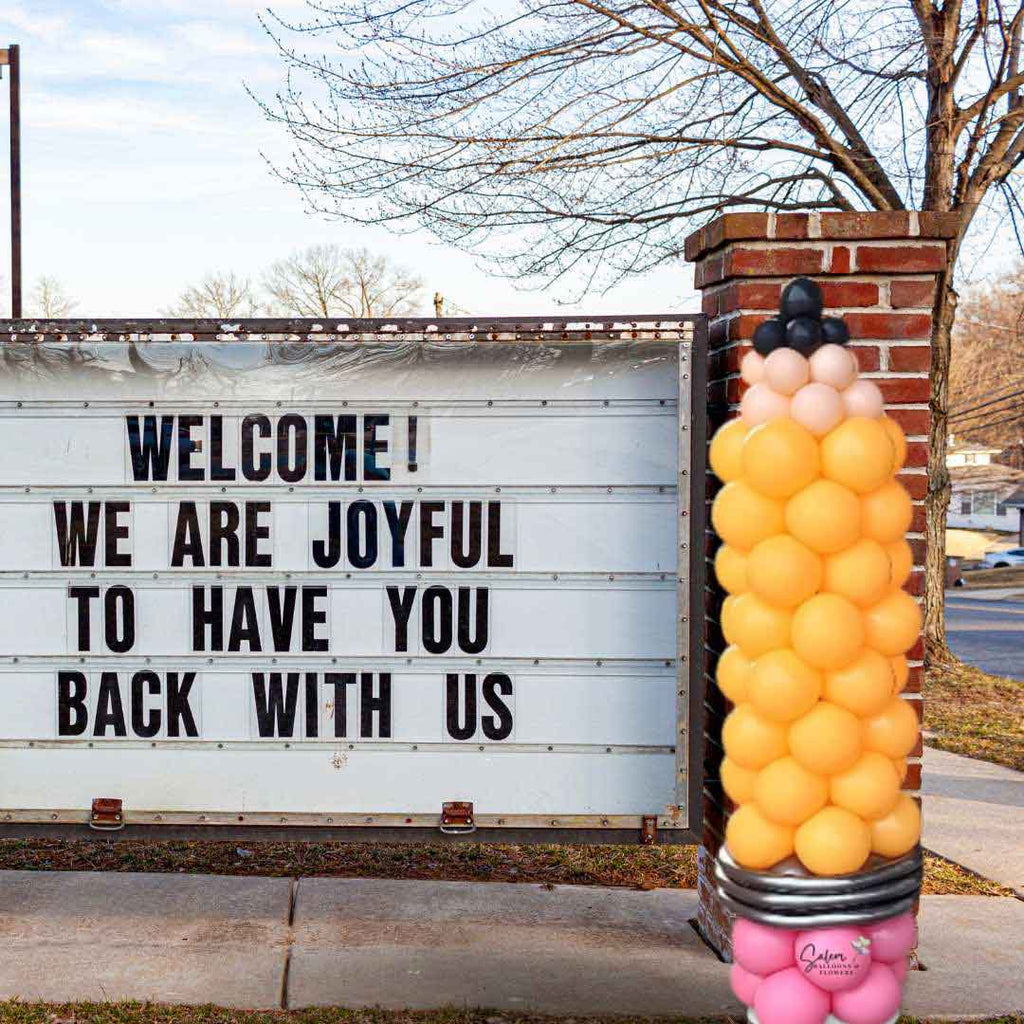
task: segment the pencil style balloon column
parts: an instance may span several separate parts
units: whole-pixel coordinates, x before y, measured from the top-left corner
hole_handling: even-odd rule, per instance
[[[905,536],[913,518],[911,498],[895,477],[905,461],[906,443],[900,427],[885,415],[879,387],[860,376],[843,319],[823,316],[823,296],[815,282],[799,277],[783,290],[779,316],[759,325],[740,369],[747,386],[738,416],[716,432],[709,451],[712,469],[724,484],[712,506],[712,523],[721,540],[714,567],[726,593],[720,624],[728,646],[719,660],[716,683],[734,707],[724,722],[721,782],[735,806],[715,872],[721,900],[735,914],[733,988],[759,1024],[881,1024],[897,1016],[908,954],[915,942],[913,907],[920,888],[920,810],[901,787],[920,727],[912,707],[899,697],[909,678],[906,654],[919,636],[922,613],[903,588],[914,562]]]

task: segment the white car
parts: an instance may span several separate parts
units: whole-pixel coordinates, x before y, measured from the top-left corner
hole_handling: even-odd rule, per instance
[[[1001,551],[991,552],[985,555],[982,560],[984,568],[1001,568],[1019,565],[1024,565],[1024,547]]]

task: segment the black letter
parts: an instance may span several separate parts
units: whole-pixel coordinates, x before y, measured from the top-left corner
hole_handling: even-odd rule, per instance
[[[272,460],[270,454],[266,452],[260,453],[258,468],[253,460],[254,454],[254,430],[258,430],[260,438],[268,438],[271,434],[271,423],[267,416],[260,414],[251,414],[244,417],[241,429],[241,437],[242,459],[241,466],[243,475],[247,480],[257,482],[266,480],[270,476],[272,468]]]
[[[198,516],[196,501],[182,501],[179,505],[171,562],[171,567],[181,567],[186,555],[190,560],[193,567],[204,567],[205,563],[201,533]]]
[[[405,539],[413,507],[413,502],[404,500],[396,509],[395,501],[385,501],[383,505],[392,540],[392,567],[405,567]]]
[[[326,600],[328,591],[326,586],[303,586],[302,591],[302,651],[307,652],[326,652],[329,647],[327,639],[316,636],[316,625],[325,624],[327,620],[326,610],[316,608],[316,602],[321,599]]]
[[[377,514],[373,503],[365,500],[358,500],[349,505],[347,511],[347,549],[349,563],[355,568],[363,569],[371,566],[376,562],[378,552],[377,533]],[[364,520],[366,537],[365,552],[361,552],[360,535],[360,518]]]
[[[408,652],[408,625],[412,610],[417,588],[415,586],[403,588],[402,595],[399,597],[399,588],[395,586],[387,586],[386,591],[395,624],[395,652]]]
[[[250,652],[262,650],[260,636],[258,618],[252,586],[240,586],[236,589],[232,621],[229,635],[228,652],[239,652],[243,641],[247,643]]]
[[[85,519],[83,502],[73,501],[69,503],[53,501],[60,561],[63,567],[84,564],[90,566],[94,566],[98,533],[99,518],[101,503],[89,501],[88,506],[88,523]],[[70,525],[68,519],[68,508],[70,504]]]
[[[135,642],[134,594],[128,587],[121,585],[109,587],[104,596],[105,641],[109,650],[115,653],[124,653],[130,650]],[[121,604],[121,618],[123,622],[123,628],[119,635],[117,627],[118,613],[118,603]]]
[[[238,532],[240,520],[239,508],[234,502],[224,501],[210,501],[210,566],[219,566],[225,564],[230,567],[239,567],[240,561]],[[222,563],[221,548],[226,542],[227,548],[227,563]]]
[[[453,501],[451,509],[451,553],[453,562],[460,568],[470,568],[476,565],[480,559],[482,543],[482,503],[478,501],[469,501],[469,547],[467,552],[463,546],[464,534],[464,501]]]
[[[286,482],[293,483],[301,480],[306,473],[307,457],[307,426],[304,418],[296,414],[288,414],[279,418],[277,430],[277,455],[279,476]],[[290,462],[291,447],[289,434],[295,431],[295,462],[293,467]]]
[[[488,501],[488,568],[504,568],[513,566],[513,555],[501,553],[501,501]]]
[[[139,416],[126,416],[134,481],[145,481],[150,479],[150,469],[153,481],[167,481],[169,461],[173,443],[174,416],[162,416],[160,424],[160,437],[157,441],[157,421],[155,416],[146,415],[143,419],[143,430],[140,444]]]
[[[352,415],[345,415],[335,418],[330,415],[315,415],[314,420],[314,440],[315,480],[320,481],[328,479],[327,457],[329,452],[330,460],[330,480],[335,481],[340,479],[342,459],[344,455],[344,479],[348,481],[356,480],[356,462],[357,452],[356,429],[356,417]]]
[[[69,587],[68,594],[70,599],[77,600],[78,640],[78,650],[83,651],[91,651],[90,608],[90,601],[99,597],[99,587]]]
[[[85,674],[77,671],[58,671],[58,736],[78,736],[86,731],[88,714],[85,702],[87,687],[87,680]]]
[[[497,714],[497,719],[489,714],[481,717],[482,730],[488,739],[496,741],[504,740],[512,733],[513,719],[511,710],[501,697],[510,697],[513,692],[513,686],[509,677],[502,673],[493,673],[486,676],[483,683],[483,697],[488,706]]]
[[[93,736],[106,736],[107,727],[112,725],[114,737],[125,737],[127,732],[116,672],[102,672],[94,720]]]
[[[446,652],[451,648],[453,628],[452,620],[453,604],[451,592],[444,586],[433,586],[426,589],[422,599],[422,630],[421,637],[423,645],[430,654],[441,654]],[[435,600],[441,605],[439,613],[435,608]]]
[[[326,673],[325,678],[325,685],[333,686],[335,693],[333,701],[334,727],[334,738],[347,738],[347,687],[355,684],[355,673]]]
[[[360,738],[373,738],[373,715],[378,714],[377,738],[391,738],[391,673],[379,673],[380,688],[378,697],[373,694],[373,672],[362,672],[361,677],[360,710],[361,719]]]
[[[168,737],[177,737],[181,736],[180,725],[184,725],[185,735],[195,739],[199,734],[189,702],[190,691],[195,681],[195,672],[183,673],[180,683],[178,672],[170,672],[167,677],[168,693],[167,697]]]
[[[150,695],[159,695],[161,688],[160,679],[154,671],[145,670],[134,673],[131,682],[131,711],[132,729],[135,735],[144,738],[156,737],[160,729],[162,716],[161,709],[155,706],[147,717],[144,703],[145,695],[143,689],[144,685]]]
[[[223,466],[223,416],[213,414],[210,418],[210,480],[234,480],[236,476],[235,468]]]
[[[194,586],[193,591],[192,611],[193,615],[193,651],[198,652],[205,651],[205,627],[211,627],[211,650],[218,651],[223,650],[223,586],[210,586],[211,598],[211,606],[208,611],[205,604],[205,592],[207,588],[203,586]]]
[[[274,649],[278,652],[290,652],[290,640],[293,629],[297,590],[295,586],[287,586],[283,588],[284,601],[282,606],[281,595],[282,587],[266,587]]]
[[[253,672],[252,677],[258,729],[260,737],[273,737],[278,736],[291,738],[294,733],[299,677],[299,672],[287,672],[287,688],[285,693],[282,692],[282,672],[273,672],[269,674],[269,683],[265,681],[264,673]]]
[[[388,451],[388,442],[377,437],[377,428],[389,425],[389,414],[378,414],[376,415],[366,415],[364,419],[364,479],[371,480],[390,480],[390,468],[377,466],[377,453]]]
[[[478,588],[458,587],[458,639],[461,650],[466,653],[477,654],[484,650],[488,641],[488,604],[489,590],[485,587]],[[476,624],[476,637],[471,639],[470,630],[471,593],[474,589],[476,594],[475,610]]]
[[[432,541],[443,536],[443,526],[439,527],[433,525],[433,516],[443,512],[445,503],[437,501],[421,501],[420,506],[420,566],[425,567],[433,566],[432,555]]]
[[[191,430],[195,427],[202,426],[204,416],[191,414],[178,415],[178,481],[200,481],[204,479],[204,468],[192,466],[191,461],[192,456],[200,447],[191,436]]]
[[[131,553],[121,553],[118,548],[119,540],[129,537],[129,527],[120,525],[117,518],[120,514],[130,512],[130,502],[122,501],[107,501],[105,505],[105,566],[110,567],[127,567],[132,565]]]
[[[328,569],[337,565],[341,555],[340,534],[340,516],[341,502],[331,501],[328,505],[328,527],[327,542],[320,540],[314,540],[312,546],[313,559],[318,567]]]
[[[260,525],[259,516],[265,513],[269,514],[271,507],[270,502],[264,501],[245,503],[246,547],[246,567],[271,567],[271,555],[259,552],[259,540],[269,538],[270,532],[269,526]]]
[[[306,672],[305,733],[306,738],[318,738],[318,712],[319,708],[318,693],[318,672]]]
[[[460,678],[458,674],[451,673],[446,675],[446,724],[449,735],[454,739],[462,741],[470,739],[476,731],[476,674],[468,674],[464,677],[465,681],[463,699],[464,717],[460,725],[460,713],[459,700]]]

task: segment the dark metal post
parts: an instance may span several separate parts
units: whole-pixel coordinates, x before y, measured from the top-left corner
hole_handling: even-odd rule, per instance
[[[20,72],[19,47],[15,44],[8,48],[8,60],[10,71],[10,177],[11,199],[11,264],[12,318],[19,318],[23,316],[22,303],[22,223],[21,200],[20,133]]]

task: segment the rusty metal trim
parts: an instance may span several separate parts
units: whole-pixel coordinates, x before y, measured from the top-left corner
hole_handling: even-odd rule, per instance
[[[115,831],[123,829],[125,825],[122,800],[118,798],[109,798],[99,797],[92,800],[89,822],[90,828],[102,831]]]
[[[439,827],[441,832],[447,834],[465,834],[475,832],[477,827],[474,817],[474,806],[472,802],[462,801],[451,801],[442,803],[442,808]]]

